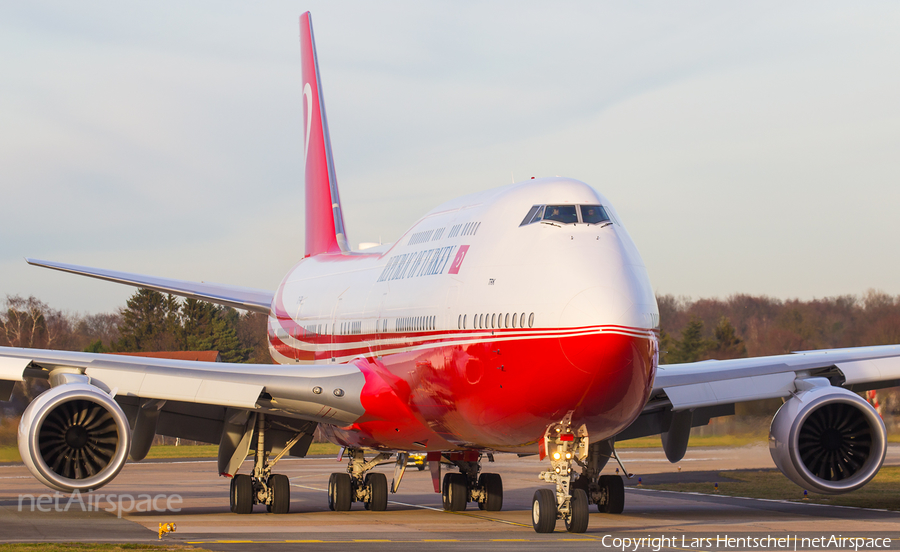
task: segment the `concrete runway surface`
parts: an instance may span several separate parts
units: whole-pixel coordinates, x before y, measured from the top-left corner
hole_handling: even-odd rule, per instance
[[[481,512],[474,503],[461,514],[442,511],[440,495],[434,493],[428,471],[407,470],[398,494],[391,495],[387,512],[369,512],[356,502],[351,512],[331,512],[327,505],[326,489],[329,473],[345,471],[347,465],[332,458],[289,459],[280,461],[275,471],[289,476],[292,487],[291,514],[270,515],[258,504],[252,515],[231,515],[228,506],[229,480],[218,476],[214,459],[151,461],[128,464],[114,482],[78,502],[65,495],[56,495],[32,478],[22,465],[0,465],[0,542],[92,541],[97,542],[156,542],[159,523],[175,522],[178,530],[164,537],[162,542],[191,544],[215,550],[238,550],[280,548],[323,550],[546,549],[548,545],[569,550],[712,550],[791,549],[828,550],[855,548],[849,541],[838,547],[802,540],[825,536],[882,538],[881,547],[900,548],[900,514],[885,511],[657,491],[634,486],[637,477],[628,483],[625,512],[619,515],[601,514],[593,508],[587,534],[568,534],[560,520],[555,533],[538,535],[531,528],[531,500],[535,489],[547,485],[536,478],[544,465],[535,457],[519,458],[512,455],[496,455],[494,464],[484,462],[483,470],[503,475],[504,503],[502,512]],[[620,453],[628,468],[647,483],[660,480],[711,481],[720,470],[775,467],[764,445],[736,448],[692,448],[678,465],[669,464],[659,449],[623,449]],[[796,538],[780,544],[769,541],[724,541],[726,535],[731,538]],[[886,464],[900,465],[900,446],[890,446]],[[378,467],[391,479],[393,466]],[[120,519],[113,507],[118,503],[124,510]],[[247,474],[252,465],[248,460],[241,471]],[[667,540],[633,541],[645,537]],[[150,511],[153,504],[162,511]]]

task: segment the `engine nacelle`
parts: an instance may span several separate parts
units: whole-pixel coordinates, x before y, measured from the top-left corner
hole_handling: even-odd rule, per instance
[[[770,453],[777,467],[790,479],[804,489],[825,494],[838,494],[855,490],[869,482],[877,473],[885,458],[887,443],[885,426],[879,414],[868,402],[849,390],[824,384],[802,391],[784,403],[774,417],[769,434]]]
[[[66,383],[44,392],[29,404],[22,417],[18,430],[18,446],[24,464],[37,479],[49,487],[63,492],[95,490],[111,481],[125,464],[130,449],[131,435],[129,424],[123,411],[111,397],[96,387],[85,383]]]

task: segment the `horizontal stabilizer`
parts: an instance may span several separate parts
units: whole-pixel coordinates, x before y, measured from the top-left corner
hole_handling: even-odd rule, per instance
[[[195,282],[129,273],[25,258],[29,264],[61,271],[153,290],[178,296],[206,301],[230,307],[268,314],[274,296],[274,292],[249,288],[202,282]]]

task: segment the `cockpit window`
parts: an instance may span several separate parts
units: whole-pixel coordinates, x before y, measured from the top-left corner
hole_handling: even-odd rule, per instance
[[[521,226],[529,224],[536,213],[541,206],[539,205],[534,205],[528,212],[520,225]]]
[[[545,209],[543,220],[557,222],[565,224],[578,223],[578,217],[575,205],[548,205]]]
[[[610,221],[610,218],[603,207],[599,205],[580,205],[581,215],[582,221],[587,224],[596,224]]]
[[[535,205],[530,208],[519,226],[523,226],[539,222],[545,222],[553,224],[589,224],[612,223],[611,218],[605,208],[600,205]]]

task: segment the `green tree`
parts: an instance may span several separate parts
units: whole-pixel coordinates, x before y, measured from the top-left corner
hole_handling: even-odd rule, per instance
[[[182,331],[182,346],[184,350],[200,351],[205,350],[217,350],[224,362],[247,362],[252,351],[252,347],[245,347],[240,341],[237,334],[240,316],[235,309],[222,307],[206,302],[193,299],[186,299],[181,309]]]
[[[722,360],[726,359],[743,358],[747,356],[747,349],[742,339],[737,336],[737,332],[727,317],[722,316],[717,325],[715,331],[715,341],[713,346],[707,353],[707,357]]]
[[[97,339],[93,341],[83,349],[83,352],[98,353],[106,353],[110,351],[103,344],[101,339]]]
[[[127,302],[127,306],[122,312],[122,321],[119,327],[120,337],[114,347],[115,351],[130,352],[145,352],[178,350],[180,343],[181,330],[179,301],[171,295],[164,295],[156,291],[140,288]]]
[[[219,307],[212,322],[211,330],[206,336],[192,340],[196,350],[217,350],[223,362],[247,362],[253,348],[243,347],[237,336],[236,326],[237,314],[233,309]]]
[[[714,345],[703,337],[703,321],[693,317],[682,332],[682,337],[680,341],[676,341],[673,348],[671,347],[667,356],[667,362],[672,364],[677,363],[695,362],[701,359],[705,352]]]
[[[186,350],[212,350],[201,346],[201,341],[208,341],[215,331],[215,325],[219,307],[211,303],[194,299],[186,299],[181,307],[181,349]]]

